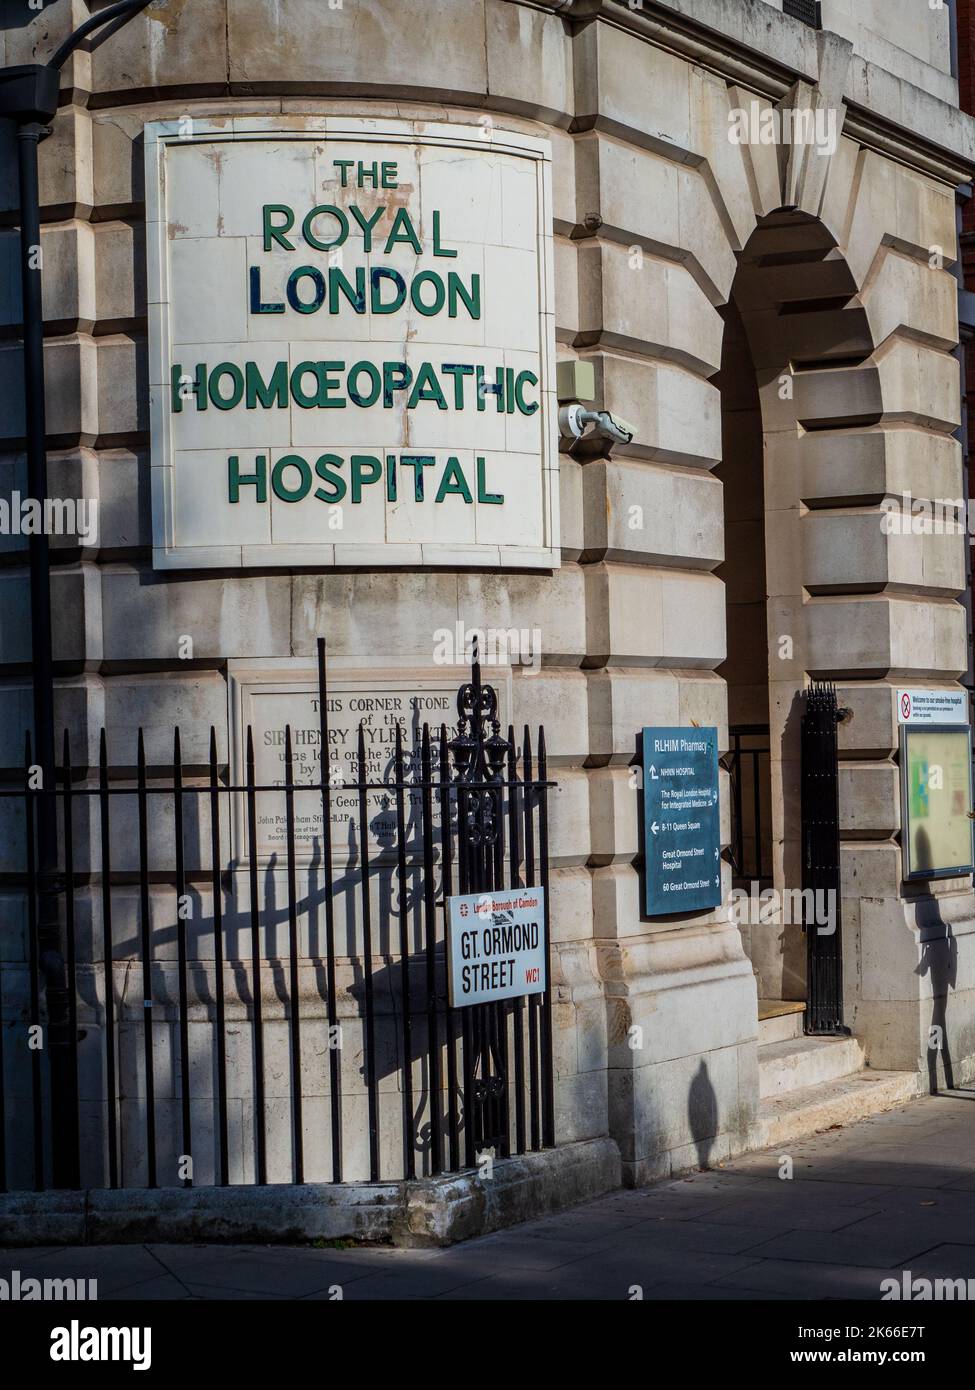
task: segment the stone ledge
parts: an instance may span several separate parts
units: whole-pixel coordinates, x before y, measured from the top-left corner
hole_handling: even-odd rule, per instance
[[[590,1199],[621,1186],[621,1155],[616,1140],[602,1137],[495,1162],[493,1178],[486,1182],[470,1171],[444,1178],[407,1183],[403,1210],[404,1226],[393,1232],[394,1243],[409,1246],[444,1245],[507,1227]]]
[[[434,1178],[397,1182],[213,1187],[190,1189],[132,1189],[6,1194],[0,1196],[0,1246],[77,1245],[154,1242],[296,1243],[317,1240],[351,1239],[413,1247],[441,1246],[480,1235],[593,1198],[621,1186],[621,1159],[616,1141],[604,1137],[495,1162],[493,1178],[484,1181],[475,1170]]]

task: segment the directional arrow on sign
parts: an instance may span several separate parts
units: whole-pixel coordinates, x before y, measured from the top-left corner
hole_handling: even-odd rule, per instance
[[[654,916],[714,907],[720,903],[723,868],[721,860],[719,774],[715,728],[647,726],[642,733],[644,801],[642,827],[646,871],[645,898],[647,915]],[[666,764],[653,760],[654,752],[667,759]]]

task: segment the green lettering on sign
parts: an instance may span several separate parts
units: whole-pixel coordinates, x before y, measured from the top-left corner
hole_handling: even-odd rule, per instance
[[[342,209],[332,205],[317,205],[310,210],[302,222],[302,234],[306,242],[316,250],[327,251],[342,245],[349,236],[349,225],[347,216]],[[319,215],[330,215],[337,221],[339,228],[339,235],[331,241],[321,241],[312,229],[312,224]]]
[[[344,460],[339,456],[332,454],[322,454],[316,462],[315,471],[318,476],[327,486],[330,490],[326,492],[323,488],[317,488],[314,496],[320,500],[332,503],[340,502],[346,495],[346,483],[337,470],[342,467]]]
[[[263,246],[266,253],[271,251],[273,243],[277,243],[286,250],[292,251],[296,249],[293,243],[288,240],[285,234],[294,226],[295,215],[292,209],[286,205],[265,205],[262,210],[263,220]],[[270,221],[274,215],[283,215],[284,221],[276,226]]]
[[[278,407],[286,409],[289,403],[288,394],[288,363],[280,360],[273,367],[270,379],[266,384],[256,363],[249,361],[244,366],[245,380],[245,404],[247,409]]]
[[[267,463],[265,455],[258,455],[255,461],[256,472],[248,475],[240,474],[239,459],[237,455],[233,455],[228,458],[228,493],[230,503],[237,504],[240,500],[240,487],[245,486],[254,486],[256,491],[254,500],[260,503],[267,503]]]
[[[216,408],[223,410],[233,409],[242,401],[244,390],[244,380],[242,371],[236,364],[224,362],[217,365],[210,375],[208,389],[209,399]],[[225,376],[231,380],[231,393],[227,396],[221,395],[219,384]]]
[[[300,456],[292,454],[284,456],[275,463],[272,472],[272,490],[279,499],[287,503],[294,503],[303,499],[310,489],[312,480],[311,470],[306,460]],[[291,488],[287,486],[285,476],[287,469],[296,469],[299,476],[298,486]]]
[[[473,499],[461,466],[458,459],[452,456],[448,458],[440,483],[435,500],[439,504],[447,496],[453,494],[462,496],[465,503],[472,504]]]
[[[447,404],[432,364],[424,361],[420,366],[417,372],[413,388],[407,404],[408,409],[414,409],[419,401],[434,401],[440,410],[447,410]]]
[[[477,491],[477,502],[484,504],[498,505],[504,503],[504,494],[488,493],[486,489],[485,475],[486,463],[483,456],[477,456],[476,461]]]
[[[372,456],[353,455],[350,460],[351,470],[351,500],[353,504],[361,502],[363,483],[370,484],[379,480],[382,475],[382,465],[379,459]]]

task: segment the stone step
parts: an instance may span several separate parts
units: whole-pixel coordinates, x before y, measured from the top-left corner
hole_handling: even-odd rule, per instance
[[[760,1046],[802,1037],[805,1006],[801,1001],[785,1001],[759,1000],[758,1017],[759,1021],[758,1040]]]
[[[877,1114],[913,1100],[919,1093],[919,1079],[915,1072],[884,1072],[865,1069],[852,1075],[820,1083],[762,1101],[758,1107],[763,1147],[775,1147],[807,1137],[817,1132]]]
[[[759,1074],[759,1095],[761,1099],[774,1097],[849,1075],[862,1069],[865,1060],[859,1041],[851,1037],[801,1037],[758,1046]]]

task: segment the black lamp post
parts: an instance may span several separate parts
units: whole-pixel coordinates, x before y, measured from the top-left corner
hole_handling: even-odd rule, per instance
[[[49,540],[42,528],[29,538],[34,743],[33,760],[41,770],[42,795],[37,799],[37,929],[39,964],[44,980],[48,1022],[47,1041],[50,1071],[52,1130],[52,1172],[54,1187],[75,1187],[79,1184],[78,1101],[75,1039],[71,1035],[71,1004],[59,914],[58,837],[57,826]],[[19,185],[23,340],[24,405],[28,496],[38,503],[43,517],[47,495],[47,478],[38,145],[48,135],[59,104],[60,70],[76,47],[91,33],[109,23],[112,32],[150,4],[150,0],[121,0],[87,19],[57,50],[48,63],[0,68],[0,116],[16,125]]]

